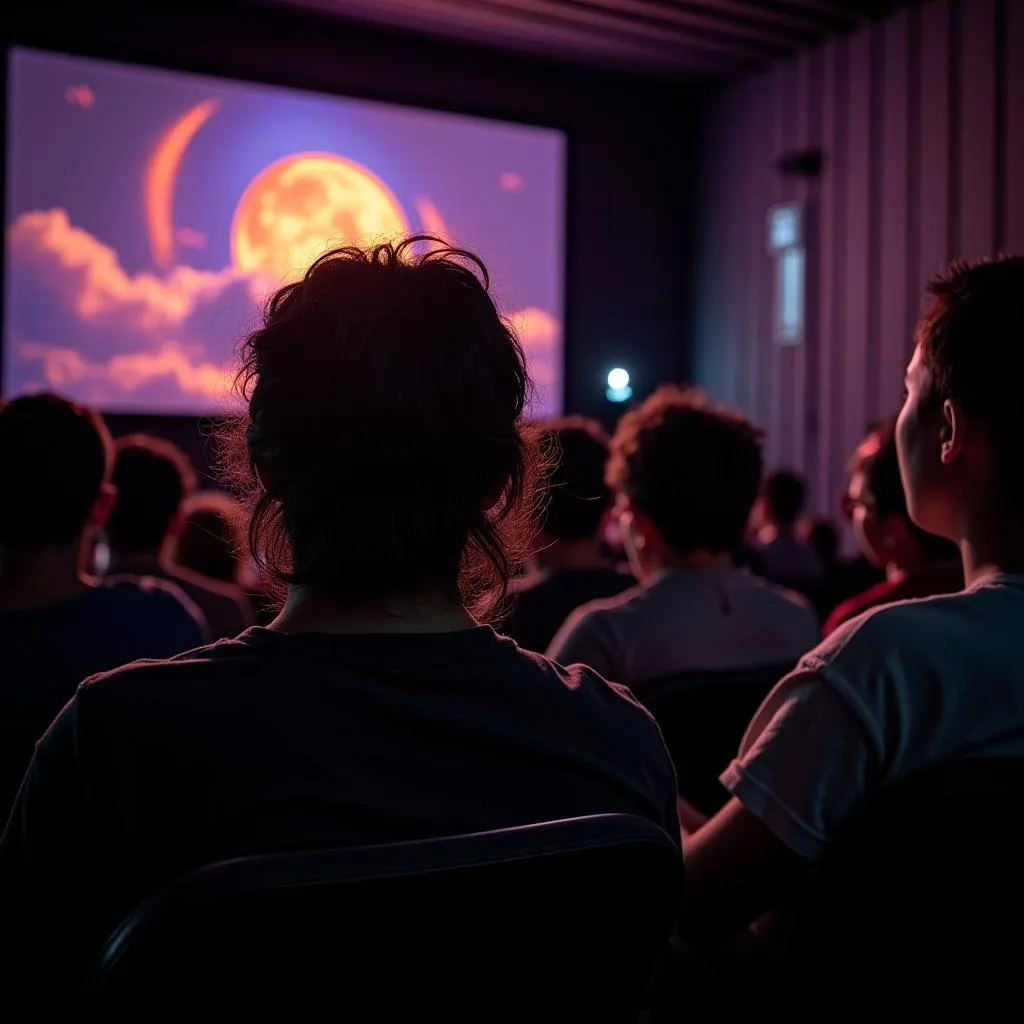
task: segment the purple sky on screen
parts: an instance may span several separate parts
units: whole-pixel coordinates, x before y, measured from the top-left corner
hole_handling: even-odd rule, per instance
[[[254,321],[260,300],[316,239],[315,252],[343,237],[342,227],[382,233],[401,223],[414,231],[433,230],[478,253],[489,266],[498,303],[520,329],[536,385],[533,414],[554,415],[561,410],[564,261],[564,136],[558,131],[16,49],[9,66],[3,394],[52,389],[111,411],[196,414],[222,411],[236,344]]]

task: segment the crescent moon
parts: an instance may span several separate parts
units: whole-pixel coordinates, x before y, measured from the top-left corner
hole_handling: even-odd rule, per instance
[[[435,237],[446,243],[451,244],[450,235],[446,224],[442,216],[432,201],[426,197],[420,196],[415,198],[414,203],[420,218],[423,229],[426,233]],[[437,248],[436,243],[430,243],[425,247],[427,252]]]
[[[158,141],[149,159],[144,177],[145,209],[153,259],[158,266],[167,267],[174,260],[173,197],[179,166],[187,148],[198,131],[215,112],[220,103],[217,99],[208,99],[190,109],[169,127]]]

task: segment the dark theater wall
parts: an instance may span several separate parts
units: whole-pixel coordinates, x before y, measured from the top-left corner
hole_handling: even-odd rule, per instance
[[[740,405],[769,431],[770,463],[792,467],[811,476],[815,508],[833,512],[850,453],[870,422],[896,411],[926,281],[952,259],[1024,249],[1024,0],[932,0],[727,88],[707,105],[691,375],[716,397]],[[804,199],[813,215],[810,223],[806,339],[800,347],[782,348],[772,340],[774,269],[766,247],[766,215],[771,204]],[[775,164],[784,153],[820,148],[825,166],[817,183],[780,174]]]
[[[108,0],[61,10],[61,16],[28,6],[20,14],[13,42],[277,84],[554,126],[566,130],[569,138],[566,310],[567,410],[607,416],[618,411],[605,400],[603,377],[609,367],[623,362],[634,370],[640,390],[684,374],[690,306],[693,200],[696,160],[697,105],[691,90],[665,81],[640,79],[450,44],[328,20],[287,9],[218,0],[169,4],[161,0],[111,13]]]

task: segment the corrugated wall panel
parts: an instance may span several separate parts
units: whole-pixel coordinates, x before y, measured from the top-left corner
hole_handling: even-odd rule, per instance
[[[814,509],[831,514],[850,453],[869,422],[894,412],[926,281],[957,255],[980,257],[1001,249],[1024,250],[1024,0],[931,0],[730,87],[715,103],[710,129],[698,309],[694,342],[693,378],[720,398],[738,405],[770,432],[769,461],[794,467],[810,477]],[[773,202],[802,199],[809,209],[808,323],[803,347],[782,349],[774,342],[774,269],[765,247],[766,212]],[[820,181],[807,182],[781,176],[776,165],[783,153],[821,146],[825,163]]]

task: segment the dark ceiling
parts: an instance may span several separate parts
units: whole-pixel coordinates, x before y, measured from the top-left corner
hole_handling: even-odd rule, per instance
[[[367,22],[458,41],[496,46],[509,51],[559,58],[611,68],[682,77],[723,77],[762,67],[805,46],[851,31],[861,22],[910,4],[896,0],[275,0],[323,12],[340,19]]]

